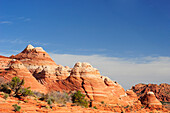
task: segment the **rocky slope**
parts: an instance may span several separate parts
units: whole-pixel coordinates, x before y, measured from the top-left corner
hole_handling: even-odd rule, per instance
[[[164,84],[166,83],[158,85],[156,84],[138,84],[134,86],[133,85],[131,89],[138,95],[139,99],[140,99],[150,91],[154,92],[154,93],[156,97],[159,101],[168,102],[170,102],[170,85],[168,84]]]
[[[11,80],[14,76],[20,77],[18,78],[26,80],[25,81],[25,82],[24,86],[27,87],[31,87],[31,90],[35,91],[44,92],[44,93],[47,92],[47,89],[35,79],[29,71],[22,63],[22,62],[19,61],[14,59],[11,59],[7,57],[0,57],[0,79],[3,80],[7,81]]]

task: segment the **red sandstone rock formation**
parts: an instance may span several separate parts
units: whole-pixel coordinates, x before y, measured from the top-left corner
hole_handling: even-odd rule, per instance
[[[61,65],[57,65],[45,51],[40,47],[35,47],[35,49],[32,45],[28,45],[23,51],[15,56],[13,56],[11,57],[21,61],[24,65],[33,75],[38,81],[44,85],[47,85],[46,81],[47,82],[49,81],[53,82],[53,80],[61,79],[65,79],[69,74],[69,68],[62,67]]]
[[[120,108],[120,106],[135,106],[137,109],[141,107],[141,103],[138,99],[135,93],[131,90],[125,91],[117,82],[113,81],[107,77],[100,75],[100,73],[97,69],[92,67],[89,63],[83,63],[79,62],[75,64],[76,65],[72,68],[67,67],[69,66],[64,67],[61,65],[57,65],[51,58],[41,47],[36,47],[35,49],[32,45],[28,45],[22,52],[14,56],[13,54],[10,58],[5,58],[1,56],[0,55],[0,59],[4,59],[0,61],[0,67],[1,71],[0,75],[5,75],[3,76],[10,79],[14,76],[19,76],[20,78],[24,78],[26,82],[26,85],[31,86],[32,90],[35,90],[44,92],[47,90],[43,87],[45,86],[48,90],[48,91],[52,90],[61,91],[66,91],[68,92],[78,90],[82,91],[86,96],[86,98],[90,101],[92,106],[101,104],[102,100],[105,103],[115,107]],[[35,80],[37,79],[41,84],[40,84]],[[44,86],[40,85],[43,84]]]
[[[16,59],[22,62],[25,68],[26,67],[38,81],[45,86],[50,90],[62,91],[64,90],[68,91],[81,90],[92,103],[101,103],[101,101],[105,101],[105,103],[108,103],[113,105],[117,105],[117,104],[125,106],[129,105],[133,105],[137,100],[133,101],[131,101],[130,97],[126,94],[125,90],[116,82],[111,80],[107,77],[103,76],[101,76],[99,71],[95,68],[94,68],[88,63],[79,63],[81,62],[76,63],[74,67],[72,69],[68,67],[64,67],[60,65],[57,65],[50,57],[41,47],[35,47],[35,49],[32,45],[28,45],[22,52],[14,56],[11,56],[11,58]]]
[[[15,76],[19,77],[20,79],[24,79],[25,81],[25,82],[24,86],[27,87],[31,87],[31,90],[36,91],[37,91],[41,92],[46,93],[47,91],[45,87],[39,83],[38,82],[32,75],[28,70],[22,63],[23,62],[17,61],[19,60],[11,59],[6,57],[6,58],[1,57],[0,60],[1,63],[0,68],[0,77],[3,78],[8,81],[12,79]]]
[[[60,91],[64,90],[69,92],[70,91],[79,90],[83,92],[91,102],[93,105],[101,103],[103,100],[106,104],[107,103],[114,106],[115,105],[121,105],[125,106],[130,105],[134,105],[134,101],[135,102],[139,100],[131,101],[130,97],[126,94],[125,90],[116,82],[111,80],[107,77],[103,76],[100,75],[99,71],[95,68],[94,68],[88,63],[82,62],[84,63],[77,62],[79,63],[76,63],[72,70],[70,75],[67,79],[63,80],[59,80],[54,84],[56,85],[52,87],[49,89],[60,90]],[[140,101],[138,104],[140,105]]]
[[[145,96],[141,98],[142,105],[143,104],[148,106],[146,107],[155,108],[162,108],[162,104],[161,103],[155,96],[153,92],[147,92],[147,94],[145,94]]]
[[[155,84],[138,84],[134,86],[133,85],[131,89],[138,95],[139,99],[141,99],[146,93],[150,91],[154,92],[154,93],[156,97],[159,101],[170,102],[170,85],[165,83],[159,85]]]

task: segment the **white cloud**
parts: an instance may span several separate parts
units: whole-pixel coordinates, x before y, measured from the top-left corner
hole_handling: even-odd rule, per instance
[[[29,41],[20,39],[0,39],[0,43],[5,43],[18,44],[29,44],[40,45],[43,46],[41,45],[45,46],[49,44],[50,43],[45,43],[33,41]]]
[[[0,21],[0,24],[11,24],[13,22],[9,21]]]
[[[25,22],[31,21],[31,19],[29,18],[24,19]]]
[[[26,22],[31,21],[31,19],[26,17],[18,17],[19,20],[22,20]]]
[[[156,84],[163,83],[169,83],[170,81],[170,57],[154,57],[148,56],[150,57],[136,58],[127,59],[115,57],[109,57],[97,55],[86,56],[84,55],[78,55],[62,54],[58,54],[50,53],[50,55],[54,60],[57,64],[61,64],[61,65],[73,67],[74,64],[79,61],[82,62],[88,62],[91,64],[100,71],[102,75],[107,76],[113,80],[115,80],[119,83],[126,89],[130,88],[131,86],[136,84],[139,83],[158,83]]]

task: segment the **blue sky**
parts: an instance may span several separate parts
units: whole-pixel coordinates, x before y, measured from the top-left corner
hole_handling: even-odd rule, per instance
[[[42,46],[48,53],[61,55],[65,54],[79,56],[87,56],[99,55],[108,58],[114,57],[126,62],[133,61],[136,65],[140,62],[149,63],[147,58],[150,57],[158,59],[161,57],[168,59],[170,56],[170,2],[169,0],[160,1],[162,0],[0,0],[0,54],[7,55],[12,54],[16,54],[23,50],[27,44],[31,44],[35,46]],[[115,77],[116,75],[112,78],[111,73],[109,76],[113,79],[122,80]],[[167,82],[166,78],[158,82]],[[101,69],[102,72],[107,72],[103,69]],[[96,65],[97,68],[101,68]],[[162,75],[165,71],[163,71]]]

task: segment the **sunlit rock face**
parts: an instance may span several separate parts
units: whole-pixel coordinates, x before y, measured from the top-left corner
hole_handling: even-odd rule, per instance
[[[10,57],[13,63],[10,64],[9,70],[17,70],[19,72],[15,73],[12,71],[12,75],[22,76],[21,72],[26,76],[30,76],[32,75],[28,81],[32,81],[32,77],[36,82],[36,80],[40,83],[47,88],[48,91],[54,90],[57,91],[66,91],[68,92],[78,90],[82,91],[86,96],[86,97],[91,103],[91,105],[99,104],[103,101],[109,105],[118,106],[120,105],[123,106],[131,105],[129,106],[137,105],[141,105],[136,98],[135,94],[133,92],[129,91],[125,92],[121,85],[120,85],[115,81],[113,81],[109,78],[100,74],[99,70],[93,67],[93,66],[86,62],[77,62],[72,69],[67,66],[57,65],[45,51],[40,47],[33,47],[32,45],[28,45],[22,52],[14,56],[14,54]]]
[[[147,92],[147,94],[145,94],[144,98],[143,96],[141,100],[142,104],[144,104],[151,108],[162,108],[162,103],[156,98],[154,93],[152,92]]]
[[[146,94],[148,94],[146,93],[150,91],[154,92],[154,93],[156,97],[159,101],[170,102],[170,97],[169,93],[166,92],[170,92],[170,85],[166,83],[163,83],[159,85],[155,84],[140,84],[142,83],[138,84],[134,86],[133,85],[131,89],[137,94],[139,99],[140,99]]]
[[[2,58],[2,57],[0,58],[1,64],[2,65],[6,66],[5,67],[4,69],[4,67],[0,67],[0,76],[7,81],[9,81],[14,77],[16,76],[20,78],[20,79],[24,79],[25,81],[25,82],[24,86],[27,87],[31,87],[31,90],[45,93],[47,92],[47,89],[36,80],[29,71],[23,64],[23,63],[15,59],[11,59],[6,57]]]
[[[70,70],[68,66],[67,68],[60,66],[62,65],[57,65],[51,58],[48,54],[48,53],[43,50],[43,48],[39,47],[33,47],[32,45],[28,45],[22,52],[14,56],[11,57],[21,61],[24,65],[33,75],[38,81],[44,85],[48,85],[49,84],[45,82],[52,82],[56,80],[63,79],[64,79],[69,76]]]
[[[56,82],[56,84],[53,88],[57,90],[64,90],[69,92],[70,91],[79,90],[83,92],[86,95],[87,99],[93,103],[92,105],[94,105],[102,102],[103,101],[111,105],[117,105],[117,104],[125,106],[130,105],[134,105],[135,102],[138,101],[135,96],[135,99],[137,100],[131,101],[129,96],[127,95],[125,91],[116,81],[112,81],[110,78],[100,75],[100,73],[98,70],[88,63],[84,62],[77,62],[72,69],[71,72],[70,76],[68,77],[64,80],[60,81],[60,80]],[[140,103],[139,101],[139,105],[141,105]]]

